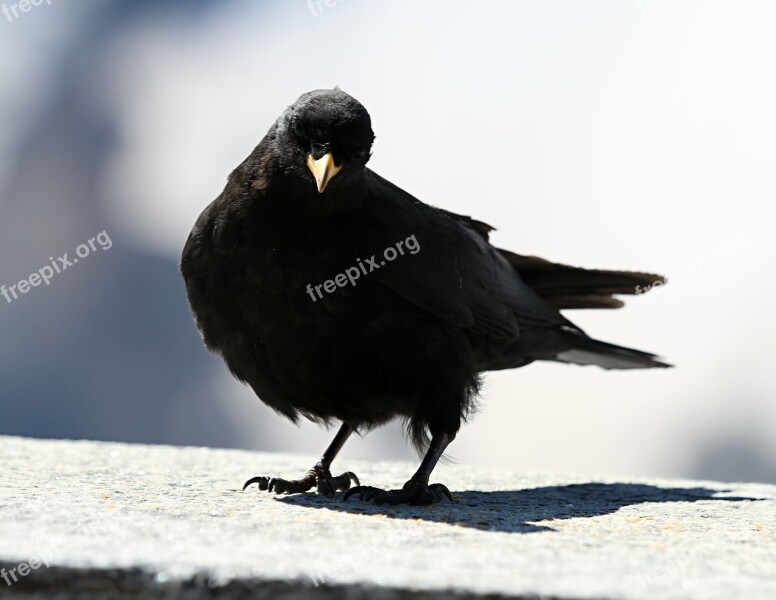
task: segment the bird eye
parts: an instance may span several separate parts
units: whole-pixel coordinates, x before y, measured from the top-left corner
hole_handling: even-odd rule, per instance
[[[303,138],[304,136],[304,129],[299,119],[294,117],[291,122],[291,127],[294,134],[298,137]]]

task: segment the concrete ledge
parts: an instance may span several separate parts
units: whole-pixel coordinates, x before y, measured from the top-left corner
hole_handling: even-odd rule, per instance
[[[440,466],[437,476],[452,489],[456,501],[431,507],[382,507],[309,495],[278,497],[253,489],[238,491],[244,479],[255,474],[302,475],[315,458],[221,450],[88,442],[44,441],[0,436],[0,580],[0,595],[22,598],[377,598],[507,597],[512,598],[776,598],[776,486],[685,481],[595,479]],[[356,471],[366,484],[399,487],[416,466],[411,464],[344,461],[338,467]]]

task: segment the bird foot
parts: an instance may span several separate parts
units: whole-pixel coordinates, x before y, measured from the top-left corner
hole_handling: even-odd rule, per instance
[[[429,485],[425,483],[410,480],[399,490],[386,490],[369,486],[359,486],[352,488],[345,493],[343,500],[347,500],[352,496],[357,496],[363,501],[374,500],[374,504],[392,504],[427,505],[439,502],[445,497],[452,501],[452,496],[447,487],[439,483]]]
[[[261,476],[253,477],[244,484],[243,491],[252,484],[257,483],[260,490],[265,490],[279,494],[286,494],[303,493],[315,487],[318,494],[333,496],[338,491],[345,491],[349,489],[352,482],[359,486],[360,482],[355,474],[350,471],[336,477],[332,476],[328,468],[316,466],[308,472],[306,476],[297,480],[286,480],[281,478]]]

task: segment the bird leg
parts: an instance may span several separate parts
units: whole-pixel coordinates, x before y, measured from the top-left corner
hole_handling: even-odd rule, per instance
[[[273,477],[260,476],[251,478],[243,485],[243,490],[253,483],[257,483],[260,490],[267,490],[271,492],[288,494],[305,492],[315,487],[319,494],[333,496],[335,492],[348,490],[352,482],[359,486],[360,482],[353,472],[347,472],[333,478],[330,468],[332,462],[354,430],[347,424],[343,423],[335,437],[318,462],[303,478],[296,480],[289,480]]]
[[[386,490],[369,486],[359,486],[349,489],[345,494],[342,500],[347,500],[350,496],[358,495],[360,499],[365,501],[374,500],[375,504],[381,504],[386,503],[394,505],[399,504],[426,505],[438,502],[445,496],[452,501],[452,496],[447,487],[439,483],[429,485],[430,475],[444,451],[454,438],[455,434],[442,433],[433,435],[431,443],[418,470],[404,485],[400,490]]]

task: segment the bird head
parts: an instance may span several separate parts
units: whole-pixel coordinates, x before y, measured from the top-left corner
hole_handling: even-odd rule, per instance
[[[356,177],[362,173],[369,158],[374,137],[368,112],[357,100],[338,88],[312,91],[301,96],[281,117],[279,133],[286,160],[294,173],[305,178],[308,183],[316,188],[319,193],[323,193],[335,177],[343,183]]]

